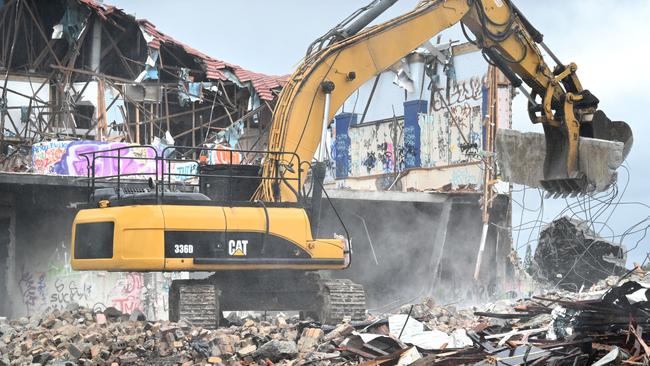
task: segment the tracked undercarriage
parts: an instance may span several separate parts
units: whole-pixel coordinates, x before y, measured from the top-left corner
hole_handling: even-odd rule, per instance
[[[290,271],[228,271],[216,273],[206,279],[174,280],[169,291],[169,320],[174,321],[185,320],[195,325],[210,329],[223,325],[221,312],[239,310],[296,310],[301,311],[301,315],[327,324],[335,324],[344,320],[360,321],[365,319],[365,294],[363,286],[346,279],[324,279],[316,272]]]

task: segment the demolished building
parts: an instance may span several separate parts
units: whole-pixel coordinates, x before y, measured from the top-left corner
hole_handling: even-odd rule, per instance
[[[167,318],[167,291],[171,280],[188,273],[139,273],[77,272],[70,270],[70,227],[74,214],[87,197],[85,152],[135,145],[172,146],[217,146],[224,149],[264,149],[275,99],[287,77],[262,75],[211,57],[160,32],[152,23],[136,18],[119,9],[89,0],[67,1],[12,1],[3,4],[2,85],[4,103],[0,143],[0,291],[13,294],[0,302],[0,314],[17,315],[45,312],[76,302],[98,311],[113,306],[126,313],[141,309],[150,320]],[[432,46],[441,54],[419,50],[360,90],[364,97],[352,96],[334,120],[329,141],[331,148],[327,203],[322,206],[320,232],[341,233],[336,207],[349,227],[354,247],[354,263],[350,269],[332,275],[348,277],[378,291],[369,291],[369,304],[377,307],[427,293],[449,300],[484,298],[520,288],[511,268],[510,203],[507,190],[492,184],[497,175],[492,160],[495,128],[510,125],[511,87],[495,69],[489,67],[469,44]],[[187,163],[173,165],[176,174],[192,174],[197,156],[185,156]],[[210,163],[231,163],[233,154],[210,156]],[[135,165],[130,173],[144,173],[149,167]],[[116,168],[107,165],[103,174],[113,175]],[[369,94],[364,111],[354,100],[365,100]],[[367,107],[371,102],[390,114]],[[392,85],[393,75],[397,75],[398,85]],[[238,164],[246,157],[236,154]]]

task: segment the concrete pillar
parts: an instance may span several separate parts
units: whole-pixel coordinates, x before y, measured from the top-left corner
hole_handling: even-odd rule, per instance
[[[412,168],[421,166],[420,150],[421,144],[421,133],[418,121],[418,114],[423,113],[427,113],[428,107],[428,102],[425,100],[414,100],[404,102],[404,168]]]
[[[347,178],[350,170],[351,157],[350,153],[351,141],[348,133],[350,125],[355,125],[357,122],[357,114],[351,113],[342,113],[334,116],[336,131],[335,147],[334,149],[336,153],[336,178]]]
[[[0,294],[9,294],[14,289],[17,280],[15,274],[16,269],[15,258],[15,235],[16,209],[14,197],[12,193],[11,192],[0,192]],[[12,310],[13,305],[12,300],[13,296],[4,296],[0,301],[0,317],[10,317],[13,315]]]

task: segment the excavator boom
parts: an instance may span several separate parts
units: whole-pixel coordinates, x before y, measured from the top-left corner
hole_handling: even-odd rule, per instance
[[[295,153],[303,161],[311,161],[323,137],[322,130],[349,96],[363,84],[398,61],[443,30],[457,23],[470,30],[476,38],[475,42],[487,59],[501,70],[514,86],[519,88],[529,99],[529,115],[533,123],[540,123],[544,126],[545,140],[545,156],[543,176],[540,184],[552,193],[569,194],[593,190],[594,186],[579,164],[580,137],[613,139],[625,144],[624,148],[615,144],[609,147],[621,149],[625,155],[631,144],[631,131],[625,123],[612,124],[602,112],[597,113],[598,99],[582,86],[577,76],[575,64],[563,65],[543,42],[543,37],[509,0],[430,0],[421,2],[413,11],[382,24],[367,28],[355,34],[335,29],[329,32],[329,43],[323,40],[311,45],[304,61],[290,77],[280,96],[275,110],[269,140],[269,150],[278,152],[283,151]],[[264,163],[263,180],[254,198],[266,201],[293,201],[300,187],[296,181],[290,181],[302,167],[295,167],[294,159],[279,153]],[[537,45],[543,46],[558,64],[552,69],[547,65]],[[380,1],[366,11],[376,14],[376,9],[394,1]],[[544,145],[537,148],[543,152]]]

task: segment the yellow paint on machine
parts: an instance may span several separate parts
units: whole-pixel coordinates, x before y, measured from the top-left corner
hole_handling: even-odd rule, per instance
[[[243,232],[263,232],[266,227],[266,215],[264,209],[260,207],[188,206],[184,205],[139,205],[80,210],[76,217],[72,229],[72,268],[76,270],[140,271],[202,271],[256,269],[298,269],[307,270],[330,269],[341,269],[345,265],[301,264],[257,264],[253,263],[235,264],[194,264],[192,258],[165,258],[164,231],[222,231],[226,230],[230,233]],[[305,210],[301,208],[281,208],[269,207],[267,210],[269,217],[268,233],[288,240],[308,253],[312,259],[344,259],[344,241],[336,239],[313,239]],[[77,224],[99,222],[114,222],[113,257],[105,259],[78,259],[74,257],[76,230]]]

